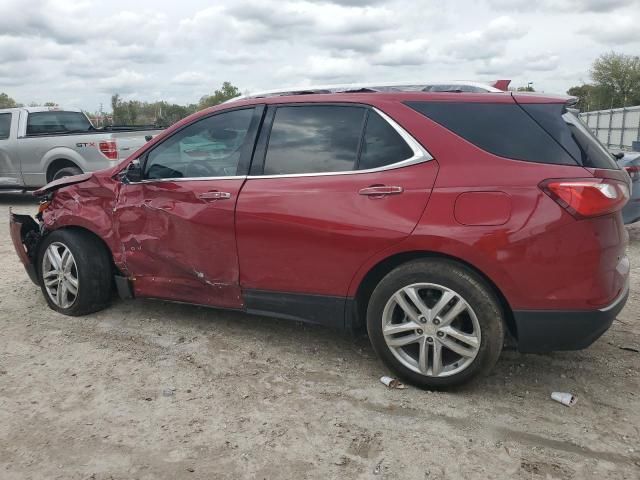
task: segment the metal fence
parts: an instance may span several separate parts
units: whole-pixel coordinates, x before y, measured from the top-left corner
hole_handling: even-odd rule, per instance
[[[586,123],[604,145],[612,149],[630,150],[632,147],[632,142],[636,142],[640,141],[640,106],[634,106],[621,108],[580,113],[579,115],[583,122]]]

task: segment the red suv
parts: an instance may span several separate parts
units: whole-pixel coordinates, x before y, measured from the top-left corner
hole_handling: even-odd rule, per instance
[[[627,301],[630,269],[625,250],[628,238],[620,212],[629,196],[630,178],[568,108],[568,98],[515,93],[406,91],[308,91],[240,99],[194,114],[165,131],[115,168],[55,181],[35,193],[44,199],[36,222],[29,216],[12,215],[12,236],[18,254],[53,310],[70,315],[83,315],[106,307],[115,287],[121,296],[156,298],[306,321],[346,329],[365,326],[375,351],[392,371],[415,385],[431,388],[454,386],[490,370],[498,359],[507,333],[523,352],[582,349],[594,342],[608,327]]]

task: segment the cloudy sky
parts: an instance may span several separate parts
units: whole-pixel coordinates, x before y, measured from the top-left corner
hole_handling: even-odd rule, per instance
[[[570,86],[589,79],[588,70],[593,59],[607,50],[640,55],[640,0],[232,0],[134,0],[0,0],[0,89],[22,103],[51,101],[95,111],[102,102],[108,111],[110,94],[118,92],[126,98],[192,103],[227,80],[247,92],[296,85],[380,81],[513,79],[515,86],[533,82],[536,89],[551,92],[564,92]]]

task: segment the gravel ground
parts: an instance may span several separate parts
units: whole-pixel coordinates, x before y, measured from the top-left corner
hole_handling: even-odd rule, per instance
[[[65,317],[48,309],[38,288],[29,281],[13,250],[8,231],[7,206],[18,212],[33,213],[36,204],[28,196],[0,195],[0,258],[3,280],[0,284],[0,469],[1,479],[320,478],[395,478],[640,479],[640,352],[621,348],[640,349],[640,227],[630,229],[634,273],[630,300],[612,328],[587,351],[534,355],[505,351],[492,375],[456,393],[425,392],[417,389],[387,390],[378,380],[386,371],[375,358],[366,338],[351,338],[322,328],[231,312],[152,301],[116,301],[108,310],[82,318]],[[576,393],[579,402],[571,409],[550,400],[550,392],[559,390]]]

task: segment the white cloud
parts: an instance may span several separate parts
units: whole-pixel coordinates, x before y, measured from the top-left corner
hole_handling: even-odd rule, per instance
[[[637,33],[640,0],[460,0],[454,4],[429,0],[239,0],[160,2],[156,0],[0,0],[0,89],[25,104],[35,100],[52,100],[61,104],[95,110],[100,103],[109,104],[109,95],[117,93],[146,100],[171,99],[180,103],[193,103],[228,79],[243,91],[283,87],[295,84],[381,81],[512,78],[517,86],[533,80],[537,89],[560,92],[587,78],[590,65],[599,54],[613,50],[633,54],[640,52],[640,37]]]
[[[96,83],[97,88],[102,91],[107,93],[116,92],[127,94],[134,93],[145,84],[145,76],[135,71],[127,70],[123,69],[113,75],[99,79]]]
[[[507,42],[523,37],[526,33],[526,28],[508,16],[501,16],[490,21],[485,28],[459,34],[455,36],[449,47],[450,51],[457,57],[461,59],[471,60],[486,59],[495,57],[499,55],[505,50]]]
[[[429,41],[425,39],[413,39],[411,40],[397,40],[390,43],[384,44],[378,53],[372,57],[372,63],[376,65],[392,66],[415,65],[422,65],[426,63],[429,57]]]
[[[599,43],[606,45],[619,45],[633,43],[637,43],[640,38],[640,18],[635,18],[627,16],[623,16],[613,15],[604,21],[594,22],[583,28],[578,32],[591,38]]]
[[[171,82],[178,85],[202,85],[208,81],[209,77],[199,72],[191,71],[186,71],[174,76]]]
[[[525,9],[534,10],[540,10],[558,13],[594,12],[599,13],[612,11],[627,7],[638,6],[638,0],[540,0],[532,2],[531,0],[487,0],[487,3],[493,8],[512,11]]]

